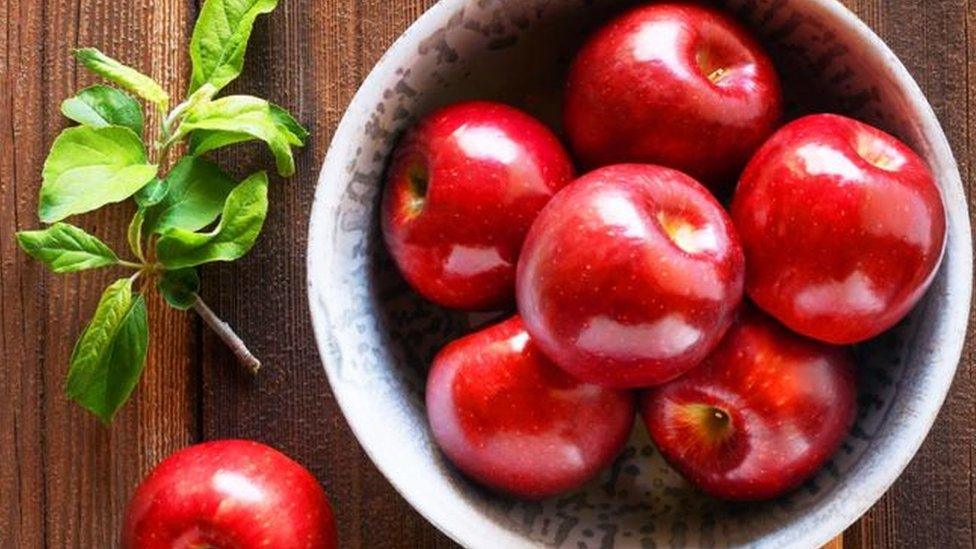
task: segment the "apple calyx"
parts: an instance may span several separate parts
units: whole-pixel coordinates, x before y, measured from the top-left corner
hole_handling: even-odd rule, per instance
[[[725,410],[719,407],[707,404],[691,403],[683,406],[683,414],[688,425],[701,435],[701,439],[716,445],[726,441],[734,430],[730,414]]]
[[[716,69],[707,75],[707,78],[714,84],[718,84],[731,70],[723,67]]]
[[[429,177],[426,169],[423,165],[418,163],[410,167],[407,171],[407,190],[408,198],[404,206],[411,217],[419,215],[423,210],[427,200]]]

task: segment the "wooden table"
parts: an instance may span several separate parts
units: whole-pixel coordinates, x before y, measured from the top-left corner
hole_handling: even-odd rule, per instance
[[[2,0],[0,44],[0,397],[0,547],[113,547],[127,497],[148,469],[172,451],[198,440],[246,436],[274,445],[310,467],[333,497],[344,547],[447,547],[453,544],[416,513],[391,488],[359,448],[334,401],[313,343],[304,285],[306,226],[319,167],[342,111],[371,66],[399,34],[432,0],[288,0],[257,26],[242,78],[232,88],[269,98],[291,109],[312,131],[311,144],[297,156],[298,177],[271,185],[271,209],[263,236],[244,261],[203,269],[204,299],[239,331],[267,367],[256,380],[241,371],[225,347],[192,315],[172,311],[155,298],[149,305],[153,336],[146,373],[134,397],[109,429],[63,397],[65,372],[73,343],[112,273],[53,276],[18,250],[12,237],[14,230],[37,227],[36,208],[41,166],[50,143],[66,122],[57,111],[60,100],[94,80],[69,57],[70,47],[93,45],[162,79],[171,93],[185,90],[188,61],[185,49],[199,3],[185,0]],[[922,450],[886,496],[843,536],[849,547],[976,547],[976,346],[971,332],[951,394]],[[968,187],[972,212],[976,163],[976,0],[843,0],[893,47],[927,94],[948,135]],[[131,211],[117,207],[84,217],[79,223],[99,235],[123,235]],[[223,157],[227,162],[249,168],[267,164],[265,153],[252,149]],[[122,237],[110,242],[122,250]]]

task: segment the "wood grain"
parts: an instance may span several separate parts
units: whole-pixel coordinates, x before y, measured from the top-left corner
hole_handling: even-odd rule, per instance
[[[174,312],[155,300],[149,305],[154,334],[146,373],[134,398],[108,430],[63,397],[67,358],[105,283],[120,273],[53,276],[15,248],[13,231],[36,227],[36,202],[41,164],[53,138],[65,124],[57,109],[60,99],[95,80],[79,71],[68,53],[73,46],[94,45],[160,79],[177,96],[186,85],[186,45],[199,5],[188,0],[0,0],[0,224],[0,538],[0,547],[114,547],[125,502],[141,476],[170,451],[197,440],[247,436],[275,445],[308,466],[333,496],[344,547],[449,547],[454,545],[414,512],[388,485],[355,442],[330,392],[313,343],[304,287],[306,226],[319,167],[338,120],[362,79],[386,48],[434,0],[289,0],[257,24],[244,75],[231,89],[264,96],[291,109],[312,131],[313,139],[297,156],[298,175],[291,180],[272,179],[270,217],[258,245],[243,261],[202,270],[203,296],[217,313],[233,325],[266,365],[257,380],[240,370],[227,350],[190,315]],[[889,493],[843,536],[843,547],[976,547],[976,342],[971,332],[953,389],[936,425],[918,455]],[[898,54],[926,92],[946,130],[967,184],[971,211],[976,211],[973,196],[976,144],[976,16],[972,0],[845,0]],[[130,212],[121,206],[81,218],[81,224],[119,249]],[[267,154],[255,146],[222,157],[239,176],[269,166]]]
[[[162,456],[199,438],[195,413],[198,394],[193,336],[184,318],[153,302],[151,312],[158,336],[151,347],[146,374],[132,405],[125,408],[111,428],[103,428],[95,419],[64,398],[64,376],[75,338],[87,321],[104,285],[122,272],[104,272],[54,277],[15,248],[13,230],[37,227],[36,199],[40,181],[40,168],[50,143],[65,123],[57,109],[61,99],[95,80],[77,69],[69,50],[80,45],[93,45],[159,78],[173,93],[185,85],[186,56],[172,54],[173,44],[186,43],[189,17],[184,5],[178,2],[113,2],[109,1],[41,2],[3,1],[3,70],[0,79],[0,143],[3,151],[0,169],[2,192],[0,250],[2,257],[2,361],[0,434],[3,513],[7,515],[0,524],[0,547],[113,547],[116,543],[122,511],[134,485]],[[108,241],[116,249],[125,249],[123,234],[131,211],[118,207],[81,217],[80,224]]]

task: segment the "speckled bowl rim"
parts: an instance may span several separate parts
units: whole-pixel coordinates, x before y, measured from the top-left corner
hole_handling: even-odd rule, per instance
[[[891,77],[918,117],[915,121],[919,133],[932,149],[929,156],[933,171],[940,182],[949,220],[949,241],[946,254],[955,258],[953,271],[947,273],[946,287],[965,302],[954,308],[947,324],[943,349],[933,361],[931,374],[922,380],[929,386],[919,392],[928,396],[913,404],[914,425],[901,430],[900,436],[876,443],[885,445],[884,466],[866,468],[857,486],[840,484],[828,501],[814,505],[801,517],[764,536],[764,540],[782,547],[816,547],[824,544],[848,527],[870,508],[896,480],[914,456],[930,430],[948,393],[962,353],[969,315],[972,281],[972,239],[966,199],[954,156],[933,110],[919,87],[898,58],[868,26],[837,0],[808,0],[807,10],[819,10],[831,19],[839,21],[870,46],[869,60],[889,66]],[[333,137],[319,176],[309,224],[307,255],[307,281],[313,328],[318,349],[335,397],[351,429],[368,456],[397,491],[431,523],[459,544],[469,547],[505,547],[538,545],[484,517],[482,521],[458,522],[442,507],[428,503],[436,494],[415,491],[408,472],[398,468],[396,452],[391,451],[358,420],[340,388],[336,366],[327,362],[332,335],[327,321],[321,317],[315,305],[322,289],[310,281],[326,278],[326,262],[322,260],[328,235],[319,229],[321,219],[328,214],[330,195],[343,192],[344,188],[335,182],[347,179],[342,163],[349,146],[356,142],[387,81],[397,68],[396,63],[415,50],[419,42],[445,24],[450,16],[471,0],[441,0],[420,16],[390,47],[376,64],[353,97]],[[845,501],[839,508],[828,503]]]

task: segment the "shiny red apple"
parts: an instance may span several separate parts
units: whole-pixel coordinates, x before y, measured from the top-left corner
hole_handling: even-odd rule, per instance
[[[297,549],[334,549],[337,545],[332,509],[325,493],[313,475],[298,463],[271,447],[249,440],[220,440],[190,446],[174,453],[159,464],[138,487],[127,507],[122,535],[122,546],[127,549],[184,549],[210,547],[217,548],[254,549],[271,547]]]
[[[729,217],[711,194],[694,180],[678,171],[654,165],[623,164],[605,167],[586,174],[562,190],[539,215],[529,233],[518,265],[517,288],[518,307],[527,329],[543,352],[567,372],[587,382],[616,387],[640,387],[663,383],[694,367],[716,344],[728,326],[742,297],[744,263],[742,251]]]
[[[651,437],[666,460],[699,489],[715,497],[734,500],[769,499],[794,488],[820,468],[835,451],[852,425],[856,408],[856,392],[853,360],[847,348],[827,345],[792,333],[758,311],[745,310],[718,346],[698,367],[671,383],[650,390],[641,397],[641,412]]]
[[[730,187],[750,156],[774,130],[781,115],[781,94],[779,81],[771,61],[746,30],[720,11],[691,3],[661,3],[641,6],[628,12],[600,28],[582,47],[571,67],[565,91],[564,124],[574,152],[589,167],[622,162],[655,163],[684,171],[715,190]]]
[[[551,131],[526,113],[499,103],[476,101],[455,104],[431,113],[405,134],[395,152],[388,173],[382,207],[382,229],[388,249],[407,281],[423,296],[443,306],[473,310],[498,308],[512,304],[516,263],[526,232],[539,211],[556,191],[573,179],[573,166],[567,153]]]
[[[481,484],[502,492],[530,499],[542,498],[578,487],[612,462],[627,440],[635,415],[635,396],[632,392],[602,388],[576,380],[551,363],[540,353],[525,330],[519,317],[515,317],[452,342],[437,355],[428,378],[426,396],[428,417],[435,440],[450,460],[463,472]]]
[[[942,257],[946,234],[946,218],[939,190],[923,160],[899,140],[875,128],[846,117],[824,114],[801,118],[780,129],[757,153],[744,171],[730,210],[742,241],[748,265],[746,291],[759,306],[796,332],[831,343],[853,343],[874,337],[903,318],[929,287]]]

